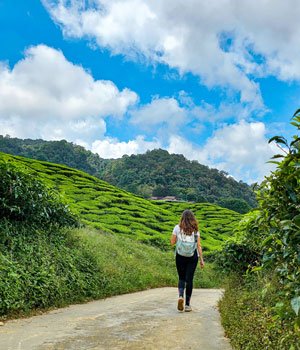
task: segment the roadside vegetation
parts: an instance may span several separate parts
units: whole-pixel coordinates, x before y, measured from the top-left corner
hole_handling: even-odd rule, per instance
[[[223,271],[227,270],[230,275],[224,297],[220,303],[220,308],[223,324],[232,344],[235,349],[254,349],[261,350],[270,349],[291,350],[300,349],[300,203],[300,137],[296,134],[290,144],[282,136],[275,136],[269,142],[275,141],[282,149],[282,153],[274,156],[272,161],[278,166],[257,189],[257,197],[259,204],[258,209],[246,215],[237,229],[235,238],[228,241],[223,249],[218,255],[218,264]],[[300,109],[294,115],[292,122],[299,132],[300,128]]]

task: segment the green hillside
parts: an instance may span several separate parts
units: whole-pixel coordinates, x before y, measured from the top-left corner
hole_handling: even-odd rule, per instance
[[[95,176],[99,176],[99,172],[104,167],[109,160],[100,158],[98,155],[87,150],[83,147],[64,140],[56,141],[47,141],[40,139],[35,140],[14,138],[0,135],[0,152],[6,153],[49,162],[66,165],[83,171]]]
[[[221,244],[231,235],[234,228],[242,216],[238,213],[212,204],[204,203],[199,204],[154,202],[149,201],[117,188],[97,178],[80,171],[64,166],[0,153],[0,159],[10,162],[35,174],[49,186],[59,191],[63,196],[73,212],[78,215],[83,223],[106,232],[122,235],[149,244],[163,248],[168,248],[170,234],[174,226],[178,221],[181,213],[186,207],[194,211],[199,221],[204,250],[209,251],[220,248]]]
[[[121,159],[111,160],[102,169],[100,173],[101,178],[116,186],[147,198],[154,196],[162,197],[167,196],[176,196],[178,199],[199,202],[207,202],[219,205],[244,214],[257,205],[255,196],[250,186],[245,183],[236,181],[225,172],[210,168],[195,161],[190,161],[182,155],[176,154],[170,154],[165,150],[157,149],[141,154],[128,156],[124,155]]]
[[[82,147],[64,140],[52,141],[13,138],[0,135],[0,152],[65,165],[80,170],[104,180],[117,187],[146,198],[153,196],[165,196],[170,195],[175,196],[179,199],[198,202],[209,202],[244,214],[257,205],[256,199],[251,187],[245,183],[237,181],[224,172],[216,169],[212,169],[195,161],[189,161],[183,155],[171,154],[164,150],[160,149],[149,151],[144,154],[129,156],[125,155],[119,159],[104,159]]]

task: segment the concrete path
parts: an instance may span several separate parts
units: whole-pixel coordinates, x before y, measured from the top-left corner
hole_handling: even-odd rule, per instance
[[[229,340],[225,339],[216,305],[222,294],[222,290],[212,289],[194,289],[192,300],[193,312],[177,312],[177,290],[173,288],[161,288],[136,293],[118,296],[85,304],[73,305],[69,307],[52,311],[40,316],[6,322],[4,326],[0,327],[0,350],[7,350],[70,350],[131,349],[135,350],[146,349],[160,350],[173,349],[230,350]]]

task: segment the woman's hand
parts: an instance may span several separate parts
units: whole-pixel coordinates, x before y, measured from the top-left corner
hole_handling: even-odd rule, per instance
[[[200,258],[199,263],[200,263],[200,267],[201,269],[204,268],[205,264],[203,258]]]
[[[170,241],[171,246],[175,245],[177,240],[177,236],[173,234],[172,235]]]

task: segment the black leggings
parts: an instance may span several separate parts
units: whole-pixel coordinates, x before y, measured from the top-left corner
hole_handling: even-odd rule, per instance
[[[185,286],[186,288],[186,304],[189,305],[191,296],[192,295],[193,285],[193,281],[195,270],[197,266],[198,260],[198,255],[196,249],[195,252],[193,256],[191,257],[186,257],[182,256],[177,253],[176,254],[176,266],[179,278],[178,286],[179,294],[180,297],[183,297]]]

